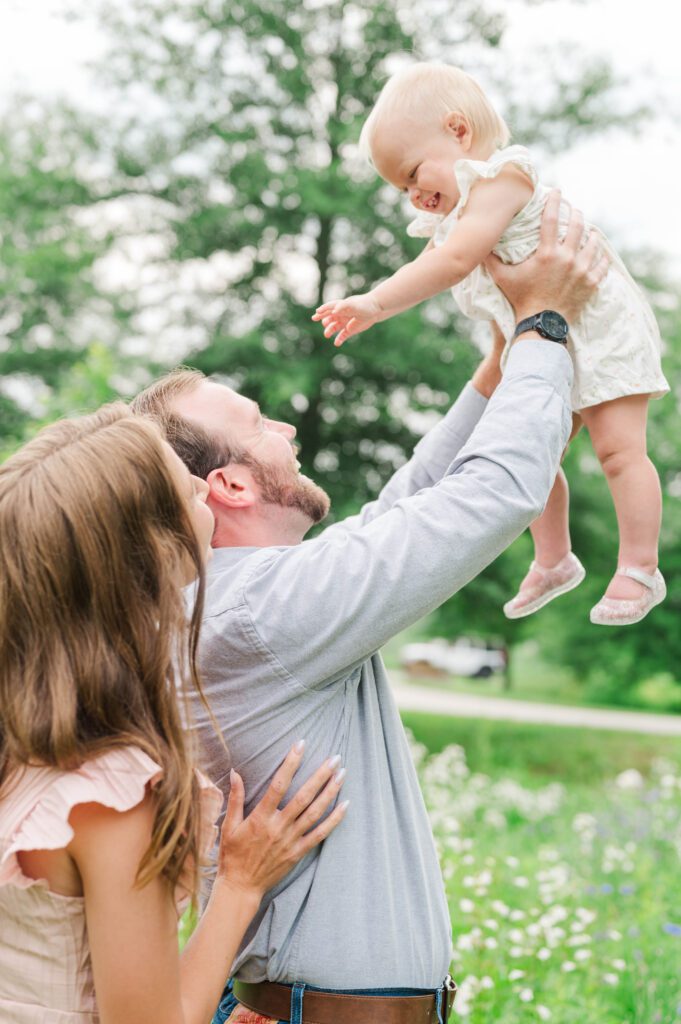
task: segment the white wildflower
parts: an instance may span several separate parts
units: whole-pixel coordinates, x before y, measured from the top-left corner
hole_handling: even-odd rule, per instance
[[[615,782],[618,787],[624,790],[635,790],[640,789],[645,785],[645,780],[639,771],[635,769],[629,769],[620,773],[616,778]]]
[[[519,997],[521,1001],[526,1002],[531,1002],[534,998],[534,991],[530,988],[523,988],[519,993]]]

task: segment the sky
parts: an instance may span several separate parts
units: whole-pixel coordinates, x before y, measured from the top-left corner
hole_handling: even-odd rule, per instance
[[[671,275],[681,277],[681,206],[677,194],[681,156],[681,65],[676,27],[671,23],[675,6],[668,0],[648,0],[644,5],[628,0],[545,0],[528,4],[518,0],[495,0],[511,24],[505,41],[528,64],[528,75],[540,76],[545,45],[566,45],[574,43],[585,53],[607,55],[617,72],[628,78],[631,101],[648,100],[659,112],[655,118],[636,125],[636,135],[610,131],[571,148],[569,152],[542,162],[543,177],[547,184],[560,184],[565,196],[625,248],[651,247],[668,257]],[[64,95],[86,105],[97,104],[98,95],[86,65],[103,53],[103,38],[91,22],[66,22],[58,16],[65,0],[0,0],[0,108],[19,90],[44,96]]]

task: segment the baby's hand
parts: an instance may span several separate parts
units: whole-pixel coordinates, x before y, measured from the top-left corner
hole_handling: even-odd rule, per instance
[[[329,302],[319,306],[312,317],[312,321],[321,321],[324,328],[324,336],[328,338],[338,331],[334,342],[334,346],[340,346],[347,339],[366,330],[382,319],[383,309],[370,293],[352,296],[342,300]]]

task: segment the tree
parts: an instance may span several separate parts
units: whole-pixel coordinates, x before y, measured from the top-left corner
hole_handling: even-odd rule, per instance
[[[52,389],[61,383],[95,333],[111,334],[110,325],[116,314],[115,305],[99,291],[93,279],[93,266],[110,242],[106,235],[97,238],[79,218],[85,210],[93,207],[98,197],[84,170],[93,151],[94,137],[85,124],[66,108],[57,106],[48,112],[24,96],[0,123],[0,378],[0,444],[20,439],[32,418],[42,415]]]
[[[106,65],[124,109],[143,109],[143,117],[131,116],[122,127],[118,149],[118,187],[162,205],[168,216],[159,230],[169,242],[163,259],[168,302],[199,343],[187,344],[186,360],[211,373],[225,376],[245,388],[272,416],[297,420],[303,465],[329,489],[338,515],[371,497],[411,449],[426,420],[407,411],[432,415],[442,411],[470,373],[476,356],[447,296],[375,328],[368,337],[336,354],[309,317],[315,305],[332,293],[355,291],[389,274],[418,251],[418,244],[405,236],[401,198],[358,163],[356,149],[360,126],[398,55],[414,52],[492,71],[501,64],[519,81],[520,71],[502,50],[504,18],[471,0],[433,5],[426,20],[403,0],[236,0],[140,0],[128,5],[98,5],[99,14],[114,40]],[[565,130],[594,128],[605,121],[603,101],[613,82],[601,66],[596,74],[575,59],[565,81],[547,85],[542,101]],[[180,297],[182,269],[211,267],[214,279]]]

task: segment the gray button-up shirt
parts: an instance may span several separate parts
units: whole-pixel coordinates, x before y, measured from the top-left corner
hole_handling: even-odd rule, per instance
[[[344,823],[265,897],[235,963],[235,973],[244,980],[301,981],[325,988],[438,987],[449,968],[451,938],[449,912],[428,818],[379,649],[388,639],[429,612],[472,579],[522,532],[543,509],[570,431],[571,363],[561,345],[526,338],[512,349],[503,381],[489,404],[469,385],[443,420],[419,442],[412,458],[359,515],[333,525],[313,539],[294,546],[217,549],[211,563],[199,660],[206,693],[231,755],[227,757],[201,704],[195,701],[194,713],[206,771],[228,793],[231,764],[244,776],[248,810],[261,797],[273,773],[295,740],[306,739],[305,759],[295,782],[302,783],[328,755],[339,753],[348,772],[342,795],[351,801]]]

